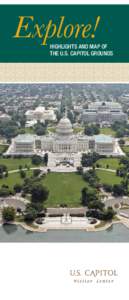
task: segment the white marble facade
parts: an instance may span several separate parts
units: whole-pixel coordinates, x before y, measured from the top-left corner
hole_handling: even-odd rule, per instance
[[[100,135],[89,137],[83,134],[74,134],[71,122],[65,115],[59,122],[56,128],[56,132],[44,136],[40,136],[29,134],[25,134],[19,135],[13,139],[11,144],[5,155],[17,156],[19,155],[28,156],[32,156],[33,154],[44,155],[45,152],[52,153],[54,154],[56,158],[64,156],[65,158],[76,157],[76,162],[78,159],[78,154],[85,152],[92,152],[94,151],[104,155],[110,156],[111,155],[115,156],[122,155],[122,152],[119,153],[119,147],[116,146],[117,142],[114,138],[104,135]]]

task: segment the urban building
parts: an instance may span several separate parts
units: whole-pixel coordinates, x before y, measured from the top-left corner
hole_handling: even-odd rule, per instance
[[[88,105],[88,109],[83,110],[83,111],[81,114],[81,121],[83,121],[85,123],[105,123],[110,125],[111,124],[117,121],[127,121],[127,114],[126,114],[122,111],[122,107],[119,103],[110,101],[108,102],[95,102]]]
[[[27,121],[27,122],[32,121],[39,121],[44,123],[46,120],[51,121],[56,121],[56,116],[54,111],[55,110],[51,108],[49,109],[44,109],[46,108],[42,106],[38,106],[35,110],[29,110],[25,113]]]
[[[11,120],[11,116],[5,113],[0,112],[0,121],[7,122],[5,121],[10,121]]]

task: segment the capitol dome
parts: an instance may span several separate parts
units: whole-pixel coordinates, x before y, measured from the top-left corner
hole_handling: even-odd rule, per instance
[[[67,117],[63,117],[59,122],[56,129],[56,133],[61,136],[65,136],[69,135],[68,136],[72,134],[73,132],[73,130],[72,125],[70,121]]]

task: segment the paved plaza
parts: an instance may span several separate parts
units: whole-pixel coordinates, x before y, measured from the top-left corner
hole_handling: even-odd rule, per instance
[[[52,229],[82,229],[87,230],[87,231],[92,229],[96,225],[100,223],[100,221],[98,221],[94,224],[92,224],[90,223],[90,219],[82,217],[82,218],[77,217],[67,218],[65,216],[63,217],[49,217],[45,218],[44,222],[40,226],[38,223],[39,228],[41,228],[45,230]],[[37,225],[36,222],[35,225]]]
[[[117,203],[119,206],[124,205],[129,205],[129,197],[124,196],[122,197],[116,197],[110,196],[104,200],[106,201],[104,202],[106,207],[111,206],[113,206],[114,207]]]
[[[2,209],[4,207],[9,206],[13,206],[17,211],[17,208],[19,208],[24,211],[25,210],[26,202],[27,201],[23,200],[25,198],[21,198],[21,200],[19,197],[11,196],[10,197],[4,198],[0,197],[0,209]]]

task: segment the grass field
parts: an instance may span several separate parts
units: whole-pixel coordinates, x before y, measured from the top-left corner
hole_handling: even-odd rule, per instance
[[[96,164],[98,163],[98,165],[99,163],[101,168],[106,168],[107,164],[109,167],[109,169],[113,169],[116,170],[119,166],[119,159],[117,158],[101,158],[103,159],[99,159]]]
[[[129,146],[122,146],[122,150],[126,153],[129,153]]]
[[[100,183],[105,184],[113,184],[111,185],[115,184],[119,184],[121,182],[121,178],[117,176],[116,175],[115,173],[111,172],[104,170],[106,171],[100,170],[96,170],[96,172],[100,180]]]
[[[43,185],[47,187],[49,191],[49,196],[45,204],[46,207],[57,207],[61,205],[62,204],[67,204],[68,207],[77,207],[81,206],[81,191],[83,187],[88,186],[88,185],[83,179],[80,175],[75,174],[77,173],[50,173],[40,181],[44,184]],[[115,173],[107,171],[97,170],[96,171],[101,183],[110,184],[118,184],[121,182],[121,178],[115,175]],[[0,179],[0,187],[4,184],[9,186],[11,190],[15,184],[18,183],[22,184],[24,180],[20,176],[19,172],[15,173],[9,174],[7,178]],[[31,170],[26,172],[27,176],[27,177],[32,175],[32,171]]]
[[[74,129],[74,133],[76,134],[82,132],[83,133],[84,132],[84,128],[82,127],[77,127],[75,128]]]
[[[107,127],[103,128],[100,129],[100,134],[111,135],[111,136],[115,136],[115,131],[113,130],[111,129],[113,128]]]
[[[5,152],[8,148],[8,145],[0,145],[0,153],[1,153]]]
[[[8,175],[8,177],[0,179],[0,188],[4,183],[4,185],[8,185],[11,190],[15,184],[22,184],[24,180],[24,178],[23,180],[20,176],[20,174],[18,171],[17,173],[13,173]],[[32,171],[27,171],[26,173],[27,177],[32,175]]]
[[[80,199],[81,197],[81,189],[87,185],[80,175],[78,175],[75,173],[50,173],[43,179],[42,180],[43,185],[47,187],[49,191],[49,196],[45,204],[46,207],[57,207],[61,204],[67,204],[67,206],[72,207],[77,207],[81,205]],[[0,187],[4,184],[9,186],[11,190],[16,183],[22,184],[24,180],[20,176],[19,172],[18,172],[16,173],[9,174],[7,178],[0,179]],[[26,171],[27,177],[32,175],[32,171]]]
[[[76,207],[81,205],[80,199],[81,195],[81,189],[87,185],[80,175],[78,175],[75,173],[49,173],[43,180],[44,186],[48,187],[49,192],[49,196],[45,204],[46,207],[56,207],[63,203],[67,204],[70,207]]]
[[[26,134],[34,134],[35,133],[33,128],[32,127],[28,128],[30,127],[26,128],[24,128]]]
[[[53,133],[57,132],[56,131],[56,128],[54,127],[48,127],[47,131]]]
[[[2,164],[6,165],[9,171],[12,170],[19,169],[20,164],[24,169],[25,165],[28,165],[29,167],[33,167],[34,166],[31,161],[31,158],[0,158],[0,164]]]

